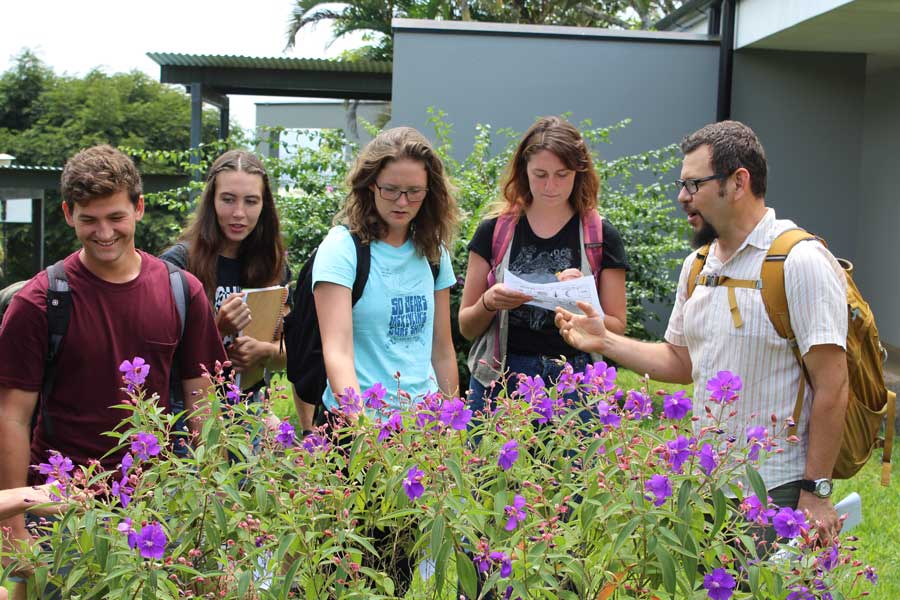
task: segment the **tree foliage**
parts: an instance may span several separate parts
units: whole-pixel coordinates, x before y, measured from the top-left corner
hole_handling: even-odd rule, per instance
[[[348,53],[347,58],[391,61],[393,50],[391,20],[395,18],[512,23],[632,29],[650,29],[655,22],[681,5],[682,0],[605,0],[590,2],[575,0],[515,0],[504,2],[492,0],[367,0],[339,3],[322,0],[296,0],[292,16],[288,22],[287,47],[293,47],[304,30],[324,21],[331,21],[334,39],[356,32],[364,33],[367,44]]]

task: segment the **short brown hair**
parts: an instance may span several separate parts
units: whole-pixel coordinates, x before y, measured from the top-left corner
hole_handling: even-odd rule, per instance
[[[730,175],[739,168],[745,168],[750,173],[751,191],[756,197],[764,197],[767,189],[767,162],[763,146],[754,131],[748,126],[740,122],[727,120],[707,125],[683,139],[681,143],[682,152],[687,155],[704,145],[710,146],[711,166],[715,175]]]
[[[61,194],[69,209],[73,208],[74,203],[85,204],[94,199],[109,196],[123,190],[127,192],[132,203],[136,204],[142,192],[141,178],[132,160],[120,151],[109,145],[99,145],[81,151],[66,162],[61,179]]]

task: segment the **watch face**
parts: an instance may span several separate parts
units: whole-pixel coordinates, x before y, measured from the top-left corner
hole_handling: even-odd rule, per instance
[[[827,497],[831,495],[833,487],[832,481],[828,479],[821,479],[816,482],[815,492],[817,496],[823,497]]]

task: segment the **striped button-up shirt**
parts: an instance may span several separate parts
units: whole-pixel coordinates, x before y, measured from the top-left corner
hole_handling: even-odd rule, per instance
[[[723,415],[725,433],[742,444],[747,442],[747,428],[755,426],[766,426],[782,452],[769,455],[759,469],[768,489],[803,478],[808,438],[808,424],[813,394],[808,384],[797,432],[799,443],[787,442],[788,420],[793,414],[802,372],[787,341],[778,336],[768,317],[759,289],[738,288],[734,290],[743,325],[736,329],[730,312],[727,288],[697,285],[691,297],[687,298],[687,281],[696,253],[692,253],[683,263],[677,290],[677,297],[665,336],[670,344],[687,347],[691,358],[694,387],[694,414],[701,417],[694,425],[697,430],[710,423],[704,409],[709,405],[714,415]],[[791,322],[801,352],[804,356],[812,346],[833,344],[845,348],[847,329],[846,282],[842,269],[828,250],[819,241],[804,241],[794,247],[784,264],[786,294]],[[777,220],[771,207],[731,258],[724,262],[716,257],[716,241],[712,245],[701,275],[724,276],[735,279],[758,280],[763,260],[774,239],[783,231],[797,227],[791,220]],[[709,399],[707,383],[723,369],[738,374],[744,383],[738,400],[724,409]]]

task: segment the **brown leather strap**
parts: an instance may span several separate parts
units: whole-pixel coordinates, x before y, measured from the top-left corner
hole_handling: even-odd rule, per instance
[[[887,406],[885,430],[885,436],[883,450],[881,481],[882,486],[888,486],[890,482],[891,472],[891,462],[894,432],[896,425],[895,420],[897,399],[896,395],[893,391],[887,390]]]

